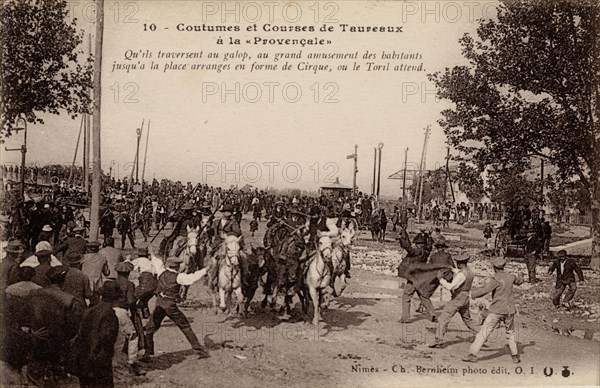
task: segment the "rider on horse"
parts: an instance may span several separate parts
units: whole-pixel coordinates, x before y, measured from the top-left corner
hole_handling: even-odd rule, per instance
[[[339,234],[339,230],[336,224],[333,220],[335,216],[333,206],[329,206],[323,215],[319,206],[315,206],[310,209],[309,218],[304,227],[304,231],[308,238],[306,249],[300,257],[299,262],[303,263],[314,254],[318,246],[319,238],[324,236],[333,237],[337,236]],[[331,257],[331,250],[325,252],[321,251],[322,256],[329,269],[331,274],[333,274],[333,265]],[[331,275],[332,284],[335,278]]]
[[[243,235],[239,224],[233,218],[233,207],[228,204],[224,204],[221,210],[222,217],[213,220],[211,234],[213,236],[213,240],[209,256],[213,258],[214,261],[209,270],[209,278],[212,286],[216,284],[218,272],[218,263],[221,256],[220,253],[220,249],[226,236],[234,236],[239,237]],[[240,244],[240,248],[243,249],[243,238]],[[243,254],[242,249],[239,253]]]
[[[195,227],[193,215],[194,206],[188,202],[183,205],[181,209],[184,212],[180,219],[178,219],[176,224],[171,234],[168,238],[169,243],[172,242],[172,246],[169,252],[169,257],[177,257],[178,255],[185,245],[187,240],[187,230],[186,226],[190,228]]]

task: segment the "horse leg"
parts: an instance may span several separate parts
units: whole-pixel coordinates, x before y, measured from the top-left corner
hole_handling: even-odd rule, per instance
[[[241,287],[238,287],[234,289],[236,296],[235,312],[241,316],[239,317],[245,318],[245,313],[246,309],[245,307],[245,303]]]
[[[227,308],[226,301],[225,302],[226,296],[226,294],[225,289],[220,286],[219,287],[219,293],[220,303],[219,307],[222,312],[225,312]]]
[[[337,297],[340,296],[341,296],[347,285],[346,280],[346,276],[343,272],[338,278],[339,279],[341,284],[339,293],[333,295]],[[334,290],[335,292],[335,289]]]
[[[319,310],[320,306],[320,302],[319,298],[320,294],[319,290],[315,287],[310,287],[309,290],[312,302],[314,306],[313,321],[313,325],[317,326],[320,320]]]

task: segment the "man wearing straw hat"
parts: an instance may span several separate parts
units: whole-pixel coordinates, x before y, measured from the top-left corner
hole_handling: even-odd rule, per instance
[[[488,309],[489,312],[469,349],[469,354],[461,360],[468,362],[477,362],[477,355],[483,345],[498,323],[503,322],[510,351],[514,363],[520,363],[520,359],[514,333],[515,327],[514,323],[516,311],[513,286],[523,284],[523,278],[520,273],[516,275],[505,272],[504,267],[506,263],[505,259],[501,257],[494,257],[491,262],[495,272],[493,277],[483,288],[471,290],[470,298],[475,299],[492,292],[492,300]]]
[[[8,286],[17,282],[18,280],[18,269],[19,265],[18,261],[21,255],[24,251],[22,244],[19,240],[12,240],[3,249],[6,253],[6,257],[2,261],[0,268],[0,290],[4,290]]]
[[[448,325],[453,316],[457,313],[459,313],[464,323],[473,333],[477,332],[474,321],[471,319],[469,310],[470,302],[469,294],[474,278],[474,274],[467,264],[471,257],[464,255],[454,259],[458,267],[452,269],[454,275],[451,283],[447,281],[443,278],[442,270],[438,274],[440,285],[450,291],[452,295],[452,299],[445,305],[438,323],[435,342],[428,346],[436,348],[442,347],[445,333]]]

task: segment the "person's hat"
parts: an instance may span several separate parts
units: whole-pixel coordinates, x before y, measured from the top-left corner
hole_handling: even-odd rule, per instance
[[[35,255],[38,256],[46,256],[52,254],[52,246],[49,242],[45,241],[41,241],[36,245],[35,250]]]
[[[299,201],[295,196],[292,200],[292,204],[298,204],[299,202]]]
[[[142,257],[146,257],[150,254],[149,253],[148,247],[139,247],[138,249],[137,247],[137,252],[138,256]]]
[[[122,297],[122,292],[117,282],[115,281],[110,281],[110,280],[105,282],[100,290],[100,294],[101,294],[104,300],[114,300],[118,299]]]
[[[47,232],[51,232],[53,230],[51,226],[49,225],[44,225],[42,229],[42,231]]]
[[[24,249],[22,243],[18,240],[13,240],[9,242],[8,243],[6,247],[4,247],[4,251],[11,253],[23,253]]]
[[[115,269],[117,272],[121,272],[126,273],[133,271],[134,267],[134,266],[131,262],[123,261],[125,262],[120,262],[115,265]]]
[[[207,201],[203,201],[201,204],[200,208],[202,209],[206,209],[206,208],[210,209],[211,208],[211,204]]]
[[[85,228],[78,226],[74,228],[73,227],[73,232],[82,232],[86,229]]]
[[[50,208],[50,204],[46,203],[44,206],[45,209],[49,209]]]
[[[438,240],[434,242],[434,246],[437,248],[447,248],[448,246],[445,239],[438,239]]]
[[[456,257],[453,259],[457,262],[465,262],[469,261],[470,257],[469,255],[460,255]]]
[[[61,277],[65,277],[68,270],[69,269],[65,266],[61,265],[60,266],[52,267],[46,272],[46,276],[52,281],[60,278]]]
[[[101,243],[97,241],[91,241],[87,243],[86,246],[89,250],[93,250],[98,251],[101,245]]]
[[[567,256],[567,254],[566,250],[562,249],[564,250],[560,250],[557,252],[557,256],[560,258],[563,258]]]
[[[342,208],[343,211],[349,211],[351,208],[349,203],[345,203]]]
[[[186,211],[193,210],[194,208],[194,206],[190,203],[188,202],[184,204],[181,208],[181,210]]]
[[[233,212],[233,208],[230,204],[226,204],[222,206],[221,213],[229,212],[229,213]]]
[[[496,268],[502,268],[504,267],[506,263],[506,259],[502,257],[494,257],[493,259],[492,257],[491,264]]]
[[[183,264],[183,259],[182,259],[178,257],[170,257],[166,259],[166,264],[167,266],[171,266],[180,265],[182,262]]]

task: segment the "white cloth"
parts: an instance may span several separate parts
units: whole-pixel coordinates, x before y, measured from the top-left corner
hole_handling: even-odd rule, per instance
[[[444,279],[440,279],[440,285],[449,290],[453,290],[457,288],[461,285],[463,284],[466,279],[466,276],[461,272],[457,272],[454,276],[452,282],[450,283],[448,282]]]
[[[141,273],[146,272],[153,274],[156,274],[155,269],[150,259],[148,258],[143,257],[139,257],[139,258],[129,261],[134,265],[134,270],[138,269],[137,270]]]
[[[40,265],[38,258],[34,254],[23,261],[20,265],[20,267],[30,267],[34,268]],[[57,267],[62,265],[62,263],[53,255],[51,255],[51,261],[50,263],[51,267]]]
[[[177,278],[177,283],[181,285],[189,286],[201,279],[207,274],[207,269],[203,268],[190,274],[178,273]],[[177,271],[167,268],[165,266],[162,260],[152,254],[152,261],[151,261],[158,278],[164,271],[169,271],[177,273]]]

